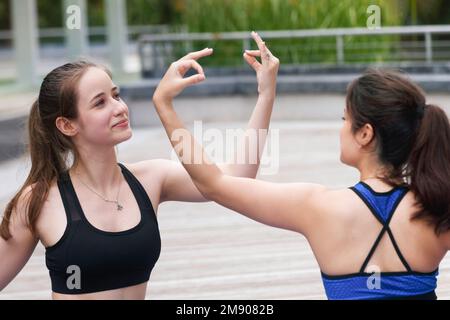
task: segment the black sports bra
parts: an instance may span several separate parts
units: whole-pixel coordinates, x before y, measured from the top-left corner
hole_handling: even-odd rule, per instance
[[[141,218],[139,223],[131,229],[119,232],[111,232],[100,230],[89,223],[84,214],[72,184],[69,174],[65,172],[58,178],[58,186],[64,206],[67,218],[67,226],[61,239],[53,246],[46,248],[46,264],[49,270],[53,292],[67,294],[79,294],[96,292],[115,289],[139,284],[148,281],[152,270],[160,255],[161,243],[157,219],[150,200],[146,192],[140,183],[126,167],[119,163],[122,172],[134,195],[140,208]]]

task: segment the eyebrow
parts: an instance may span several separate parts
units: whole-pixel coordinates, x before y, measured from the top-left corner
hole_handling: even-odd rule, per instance
[[[94,101],[94,100],[103,95],[104,95],[104,92],[101,92],[99,93],[90,100],[90,102]],[[118,87],[116,86],[112,88],[111,91],[112,92],[118,90]]]

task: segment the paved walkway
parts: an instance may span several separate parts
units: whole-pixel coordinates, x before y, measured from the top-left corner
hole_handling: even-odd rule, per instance
[[[304,237],[293,232],[271,228],[255,222],[213,203],[191,204],[172,202],[162,204],[159,209],[159,222],[162,240],[162,250],[160,258],[152,274],[147,294],[147,299],[325,299],[318,266]],[[283,182],[303,181],[321,183],[331,187],[345,187],[353,184],[358,178],[357,171],[339,163],[339,129],[342,122],[329,119],[341,110],[342,97],[315,97],[291,96],[278,99],[271,128],[280,130],[279,174],[259,176],[265,180]],[[39,245],[27,265],[8,287],[0,293],[0,299],[50,299],[50,282],[45,263],[43,246]],[[170,158],[170,146],[163,130],[159,127],[135,129],[133,138],[119,146],[119,161],[130,162],[151,158]],[[26,158],[0,163],[0,209],[4,207],[11,194],[23,180],[28,168]],[[450,299],[450,255],[441,264],[437,294],[442,299]],[[299,121],[299,117],[291,117],[292,121],[280,120],[284,104],[288,102],[299,105],[298,116],[309,120]],[[217,123],[211,120],[203,127],[223,129],[244,127],[244,122]],[[208,102],[219,108],[225,108],[222,102],[226,101],[228,106],[243,103],[242,99],[236,97],[221,100],[212,99]],[[438,96],[432,98],[442,104],[450,105],[450,97]],[[321,112],[326,121],[316,120]],[[185,100],[186,103],[196,104],[195,100]]]

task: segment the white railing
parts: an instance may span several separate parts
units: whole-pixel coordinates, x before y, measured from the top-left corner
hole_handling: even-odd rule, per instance
[[[169,25],[129,25],[127,28],[128,36],[138,36],[144,33],[160,33],[165,32],[167,33],[169,29]],[[38,36],[40,39],[45,38],[64,38],[66,35],[66,29],[62,28],[40,28],[38,31]],[[88,27],[88,36],[107,36],[107,28],[103,26]],[[0,30],[0,41],[7,41],[13,39],[13,32],[10,30]]]
[[[268,31],[257,31],[263,38],[268,40],[273,39],[294,39],[309,38],[334,37],[335,41],[331,45],[335,52],[337,65],[344,64],[346,61],[345,51],[346,45],[344,41],[346,37],[370,36],[397,35],[403,36],[412,35],[420,36],[421,40],[409,41],[401,41],[393,43],[394,47],[403,47],[406,54],[412,47],[423,51],[411,52],[410,56],[416,60],[421,60],[428,64],[433,63],[434,56],[433,47],[440,50],[438,57],[450,60],[450,25],[431,25],[429,26],[411,26],[383,27],[378,29],[358,28],[347,28],[325,29]],[[188,51],[192,46],[192,42],[197,41],[242,41],[242,50],[249,49],[251,45],[252,40],[250,32],[228,32],[224,33],[188,33],[154,34],[143,35],[138,39],[139,43],[139,50],[143,71],[157,70],[164,67],[166,63],[165,59],[168,55],[167,52],[174,43],[183,43]],[[434,40],[432,36],[439,34],[449,34],[448,40]],[[352,45],[352,49],[358,50],[364,47],[365,43],[360,43],[359,46]],[[325,44],[329,49],[331,44]]]

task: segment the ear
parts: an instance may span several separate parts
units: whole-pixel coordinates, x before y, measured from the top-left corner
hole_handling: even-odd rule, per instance
[[[366,123],[365,125],[358,130],[355,137],[357,142],[361,147],[365,147],[369,145],[373,140],[375,135],[373,128],[371,124]]]
[[[56,126],[64,135],[69,136],[75,136],[78,132],[78,126],[72,121],[64,117],[58,117],[55,122]]]

